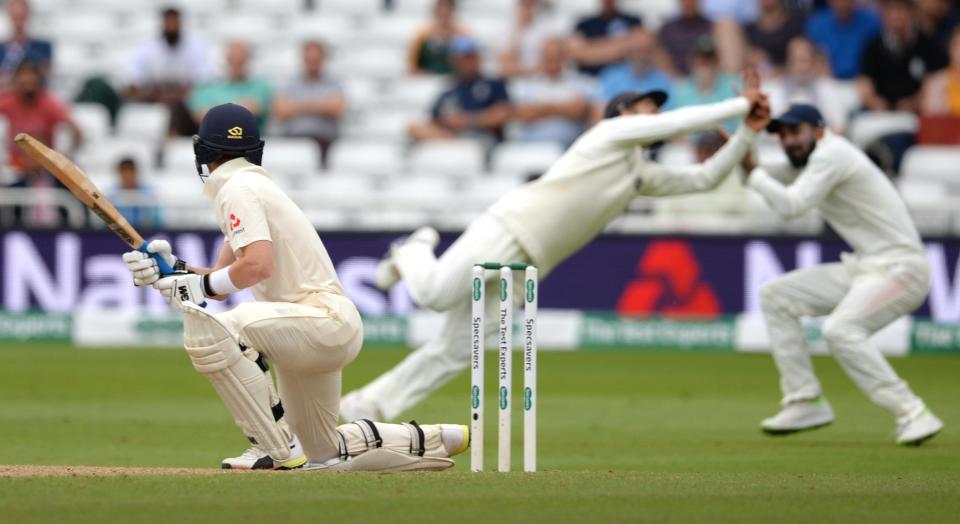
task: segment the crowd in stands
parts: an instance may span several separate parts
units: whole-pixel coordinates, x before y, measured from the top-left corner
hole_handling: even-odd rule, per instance
[[[750,66],[761,71],[776,114],[795,101],[817,104],[833,132],[846,133],[852,117],[862,112],[901,111],[921,115],[921,140],[954,144],[960,136],[960,15],[957,2],[946,0],[676,0],[673,15],[654,24],[616,0],[581,0],[593,10],[578,19],[560,16],[550,0],[517,0],[503,14],[497,45],[479,37],[459,11],[464,2],[484,0],[435,0],[423,25],[408,35],[406,78],[442,78],[445,86],[424,109],[423,118],[407,122],[407,142],[417,144],[463,138],[480,140],[487,148],[506,140],[567,146],[601,116],[604,104],[620,91],[661,89],[670,93],[667,109],[719,101],[737,94],[740,69]],[[241,37],[222,42],[222,58],[206,36],[186,29],[191,8],[165,7],[158,18],[160,26],[133,48],[120,82],[90,77],[75,100],[102,103],[115,119],[120,103],[162,104],[169,113],[167,138],[190,137],[207,109],[222,102],[236,102],[250,109],[268,135],[313,139],[324,157],[340,136],[344,120],[357,108],[376,110],[378,100],[352,98],[344,85],[352,79],[328,70],[331,38],[321,30],[299,42],[299,73],[283,85],[255,73],[250,61],[259,44]],[[69,103],[44,88],[57,54],[56,43],[35,37],[30,31],[31,7],[27,0],[8,0],[9,39],[0,46],[0,115],[8,120],[8,183],[14,187],[52,188],[56,184],[13,146],[12,136],[23,130],[50,144],[59,125],[71,130],[71,147],[80,147],[85,136],[71,117]],[[135,159],[125,158],[117,166],[117,191],[141,189]],[[57,213],[30,213],[18,208],[17,222],[35,227],[56,224]],[[160,211],[125,209],[134,222],[160,225]],[[700,157],[720,143],[709,133],[691,138]],[[917,138],[911,133],[886,143],[897,159]],[[384,0],[384,17],[401,0]],[[316,7],[312,0],[303,0],[304,13]],[[723,125],[730,131],[738,124],[734,120]]]

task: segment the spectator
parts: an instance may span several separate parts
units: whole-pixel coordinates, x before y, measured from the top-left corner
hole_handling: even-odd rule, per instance
[[[895,110],[902,111],[917,111],[919,101],[918,96],[924,76],[945,66],[946,60],[943,52],[935,42],[922,35],[916,28],[912,0],[884,0],[882,7],[883,33],[870,42],[864,52],[861,76],[858,80],[858,88],[863,105],[873,111]]]
[[[790,12],[786,7],[784,0],[759,0],[759,15],[756,21],[744,27],[745,36],[750,48],[751,57],[750,64],[763,70],[773,68],[780,70],[786,62],[788,44],[795,38],[804,34],[805,18],[798,12]]]
[[[52,144],[55,131],[59,125],[67,125],[73,136],[72,144],[75,147],[82,143],[82,132],[70,117],[68,107],[45,88],[42,66],[25,61],[18,66],[12,80],[12,88],[0,95],[0,114],[9,122],[8,145],[10,165],[17,171],[23,171],[33,168],[33,164],[20,148],[15,145],[13,138],[17,133],[27,132],[45,144]]]
[[[172,135],[187,136],[196,133],[196,125],[186,107],[185,100],[193,86],[208,80],[213,76],[213,67],[208,46],[203,40],[183,31],[180,11],[175,8],[167,8],[162,11],[162,25],[160,34],[144,41],[135,48],[126,73],[126,97],[130,100],[141,102],[162,103],[168,106],[171,112],[170,124]]]
[[[555,37],[544,42],[541,54],[540,75],[517,80],[510,88],[513,95],[515,118],[521,122],[518,139],[525,141],[550,141],[557,142],[566,147],[570,145],[582,131],[585,118],[589,110],[590,82],[574,70],[567,68],[564,41]]]
[[[701,14],[698,0],[680,0],[680,12],[679,16],[666,23],[660,28],[659,35],[660,44],[669,56],[669,67],[676,76],[685,76],[689,73],[687,61],[699,37],[713,34],[713,23]]]
[[[787,57],[785,71],[783,76],[768,83],[767,90],[770,98],[771,112],[778,115],[787,110],[790,105],[799,103],[812,105],[819,108],[829,128],[840,135],[845,131],[847,122],[847,110],[837,93],[838,89],[837,82],[827,74],[828,68],[823,57],[812,43],[805,37],[799,36],[791,40],[787,48]]]
[[[609,66],[603,70],[599,77],[599,85],[594,98],[593,120],[597,121],[602,117],[604,107],[613,97],[622,92],[630,90],[644,92],[655,90],[660,90],[670,93],[671,79],[656,66],[656,58],[659,52],[655,37],[647,32],[641,31],[633,34],[630,39],[627,62]]]
[[[960,23],[960,14],[955,6],[952,6],[949,0],[917,0],[917,17],[920,30],[923,35],[929,39],[936,41],[940,48],[948,48],[953,31]]]
[[[753,23],[758,18],[758,6],[756,1],[752,0],[701,0],[701,8],[704,15],[709,19],[714,21],[727,20],[732,20],[741,25]]]
[[[622,61],[628,53],[630,33],[641,26],[641,19],[618,11],[617,0],[601,0],[601,13],[581,20],[576,24],[574,34],[570,41],[570,53],[582,73],[597,76],[604,67]]]
[[[115,205],[117,209],[134,227],[151,228],[157,228],[162,225],[161,212],[158,206],[143,203],[153,201],[153,194],[149,187],[140,182],[136,161],[132,158],[128,157],[120,160],[117,165],[117,171],[119,178],[119,186],[111,194],[110,199]]]
[[[12,35],[10,39],[0,45],[0,84],[4,89],[8,86],[11,78],[19,65],[24,62],[40,65],[41,74],[46,75],[49,71],[52,59],[52,46],[50,41],[32,38],[27,32],[31,11],[27,0],[10,0],[7,4],[7,13],[10,20]]]
[[[448,48],[452,39],[458,36],[465,36],[468,32],[465,28],[455,21],[455,0],[436,0],[433,15],[433,20],[420,30],[413,40],[409,54],[409,69],[412,74],[448,74],[452,72],[451,62],[448,56]]]
[[[960,28],[955,29],[949,42],[949,66],[941,71],[928,76],[923,85],[920,111],[925,115],[934,116],[950,116],[960,118]]]
[[[318,41],[308,41],[302,47],[303,76],[278,93],[273,102],[272,114],[278,124],[278,134],[291,137],[305,137],[315,139],[324,155],[332,142],[337,138],[340,119],[346,110],[346,99],[341,83],[325,75],[326,50],[323,44]]]
[[[564,30],[557,20],[545,11],[543,0],[517,0],[515,12],[515,21],[508,38],[506,48],[499,54],[500,72],[505,77],[512,77],[537,74],[540,66],[540,56],[544,43],[548,40],[564,34]]]
[[[719,102],[737,96],[737,89],[740,83],[738,77],[729,73],[723,72],[720,68],[719,60],[713,39],[708,34],[698,38],[690,54],[688,69],[690,73],[689,77],[675,84],[673,88],[672,103],[673,107],[680,107]],[[723,127],[731,133],[735,130],[741,119],[737,118],[723,123]]]
[[[862,54],[868,43],[881,33],[881,24],[879,18],[869,9],[857,6],[856,0],[829,0],[829,6],[816,11],[807,21],[806,32],[811,41],[826,52],[834,76],[843,80],[854,79],[860,72]]]
[[[271,99],[271,88],[266,80],[249,76],[248,68],[251,56],[248,44],[240,41],[228,42],[226,49],[226,63],[227,73],[224,79],[207,82],[193,89],[187,101],[187,105],[197,124],[209,108],[224,103],[235,103],[244,107],[256,116],[260,129],[266,129]]]
[[[498,79],[485,78],[481,74],[479,50],[475,41],[467,37],[456,37],[450,44],[450,53],[453,60],[455,78],[453,87],[441,94],[433,106],[431,121],[424,123],[418,123],[411,126],[410,133],[415,140],[431,140],[464,137],[474,137],[498,142],[503,136],[503,128],[510,116],[509,100],[504,82]]]

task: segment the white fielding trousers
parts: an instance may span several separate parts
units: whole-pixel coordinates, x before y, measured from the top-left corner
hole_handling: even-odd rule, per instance
[[[445,313],[442,327],[433,338],[410,354],[396,366],[376,379],[361,390],[361,397],[374,404],[386,420],[394,419],[467,368],[469,363],[471,320],[470,286],[473,264],[486,261],[531,263],[529,257],[497,218],[485,214],[472,223],[462,235],[438,259],[432,249],[422,243],[407,243],[395,250],[393,256],[403,280],[407,285],[414,300],[421,307]],[[489,340],[498,330],[498,302],[496,298],[496,271],[488,271],[485,331]]]
[[[761,291],[761,302],[767,325],[774,360],[780,373],[783,403],[816,398],[823,392],[814,371],[810,356],[805,347],[800,317],[828,315],[822,326],[822,334],[830,351],[847,374],[872,401],[889,411],[898,418],[917,413],[925,407],[923,402],[896,373],[869,337],[898,318],[915,310],[923,301],[929,291],[929,271],[926,258],[921,254],[904,256],[884,261],[864,260],[845,254],[842,261],[790,272],[764,285]]]

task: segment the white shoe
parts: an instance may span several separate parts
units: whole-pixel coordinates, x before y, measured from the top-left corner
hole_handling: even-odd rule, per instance
[[[452,457],[464,452],[470,446],[470,435],[469,426],[464,425],[446,424],[440,424],[441,434],[441,440],[448,457]]]
[[[221,465],[222,469],[253,470],[288,470],[302,468],[307,462],[307,458],[297,437],[294,435],[290,442],[291,456],[285,461],[276,461],[270,457],[268,453],[256,444],[250,447],[239,456],[224,459]]]
[[[340,407],[340,418],[345,422],[350,422],[365,419],[379,421],[383,420],[382,414],[376,405],[364,398],[361,390],[357,390],[347,394],[341,398]]]
[[[924,408],[919,414],[898,422],[897,427],[896,443],[901,445],[918,446],[936,435],[944,427],[944,423],[928,409]]]
[[[401,280],[401,276],[394,260],[394,253],[397,248],[408,243],[425,243],[431,250],[435,249],[439,241],[439,234],[433,227],[422,227],[408,237],[393,242],[388,252],[379,262],[376,268],[374,276],[374,286],[383,291],[388,290]]]
[[[822,396],[815,399],[792,402],[783,407],[781,411],[774,416],[761,421],[761,427],[764,432],[771,435],[783,435],[818,428],[833,423],[834,415],[830,406],[826,399]]]

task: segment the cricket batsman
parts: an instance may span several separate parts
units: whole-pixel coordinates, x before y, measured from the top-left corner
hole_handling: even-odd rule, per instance
[[[853,250],[836,262],[790,272],[766,284],[761,290],[761,299],[774,359],[781,376],[782,411],[760,424],[768,434],[786,434],[815,428],[832,423],[835,417],[823,393],[806,349],[800,319],[804,316],[827,316],[821,333],[834,357],[849,376],[872,401],[889,411],[896,418],[896,443],[917,446],[938,433],[944,425],[896,373],[869,337],[901,316],[916,310],[929,292],[929,268],[921,240],[906,207],[892,183],[861,151],[844,138],[827,131],[821,113],[811,105],[793,105],[780,117],[771,121],[767,130],[777,134],[790,164],[764,165],[749,170],[748,185],[765,199],[771,208],[786,218],[797,217],[814,208]]]
[[[196,370],[207,377],[252,446],[242,455],[222,461],[224,469],[292,469],[304,467],[328,470],[436,470],[454,465],[450,457],[463,451],[470,442],[466,426],[448,425],[386,424],[363,419],[337,427],[342,369],[356,357],[364,340],[361,319],[353,303],[346,297],[324,245],[306,216],[278,187],[260,164],[264,146],[253,115],[240,105],[226,104],[212,108],[204,117],[194,141],[197,169],[204,183],[203,194],[210,198],[225,240],[214,269],[190,267],[173,255],[167,241],[151,241],[146,250],[161,255],[177,272],[160,276],[157,263],[145,253],[133,251],[123,255],[137,286],[153,285],[184,315],[184,346]],[[214,316],[204,310],[206,300],[219,300],[248,287],[256,300]],[[267,362],[275,365],[279,394],[275,391]]]
[[[345,396],[340,408],[346,418],[374,416],[392,420],[468,367],[471,308],[469,285],[473,264],[487,260],[534,263],[545,277],[553,268],[600,234],[607,224],[622,213],[636,196],[666,196],[710,190],[719,184],[752,147],[755,135],[765,127],[768,110],[766,98],[760,93],[758,76],[752,71],[744,75],[744,96],[714,104],[697,106],[659,113],[668,96],[663,91],[621,93],[605,109],[605,118],[581,136],[543,176],[504,195],[469,227],[439,259],[433,254],[439,235],[431,228],[419,229],[403,242],[394,245],[378,267],[374,283],[384,291],[402,279],[419,306],[446,313],[443,326],[436,336],[393,368],[363,388]],[[726,119],[748,117],[725,146],[703,164],[672,168],[647,159],[647,147],[682,134],[715,128]],[[489,301],[486,330],[491,336],[497,329],[496,301]]]

